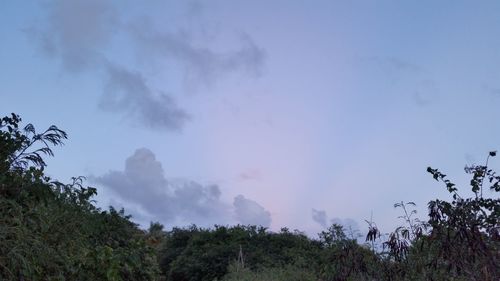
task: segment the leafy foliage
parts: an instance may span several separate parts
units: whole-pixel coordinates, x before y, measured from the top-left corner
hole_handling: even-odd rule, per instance
[[[432,227],[432,231],[427,242],[436,248],[430,261],[435,270],[445,270],[452,276],[465,277],[471,280],[500,280],[500,274],[500,223],[500,200],[498,196],[489,198],[484,196],[483,189],[485,184],[489,185],[489,190],[494,194],[500,192],[499,184],[500,178],[494,171],[488,168],[489,159],[496,156],[496,151],[491,151],[488,156],[485,165],[474,165],[465,168],[466,173],[471,174],[472,178],[470,184],[474,197],[464,198],[458,194],[454,184],[447,180],[445,175],[434,169],[427,168],[436,180],[444,182],[453,199],[451,202],[436,200],[429,202],[429,223]]]
[[[224,276],[224,281],[284,281],[282,280],[291,281],[317,281],[318,277],[316,273],[309,269],[303,269],[291,266],[286,266],[278,268],[265,268],[253,271],[248,269],[238,270],[236,266],[232,265],[229,270],[228,274]]]
[[[21,129],[19,116],[13,114],[0,119],[0,280],[166,280],[173,281],[222,280],[230,281],[319,280],[325,281],[356,280],[500,280],[500,185],[500,175],[488,167],[489,160],[497,155],[495,151],[489,153],[485,164],[466,167],[465,172],[471,175],[470,192],[464,193],[441,172],[430,167],[427,170],[435,180],[442,182],[451,195],[450,201],[436,199],[428,203],[429,221],[421,221],[416,217],[415,202],[399,202],[393,206],[401,211],[401,225],[385,237],[373,221],[368,221],[367,245],[359,245],[353,236],[349,237],[341,226],[333,224],[314,240],[298,230],[291,231],[286,227],[275,233],[258,226],[216,226],[206,229],[195,226],[167,230],[159,223],[152,223],[147,231],[141,230],[122,209],[101,210],[94,205],[92,199],[97,189],[84,185],[85,177],[75,177],[67,184],[52,179],[44,174],[45,157],[53,156],[52,147],[62,145],[68,134],[54,126],[38,134],[31,123]]]
[[[30,123],[21,130],[19,126],[21,119],[16,114],[1,119],[0,132],[0,280],[153,280],[157,278],[158,272],[153,249],[146,244],[146,235],[125,214],[112,208],[108,211],[102,211],[93,205],[91,199],[96,193],[96,188],[83,186],[83,177],[73,178],[70,185],[55,181],[44,175],[43,170],[46,164],[42,156],[54,156],[50,146],[62,145],[67,134],[53,125],[39,135]]]
[[[170,280],[211,280],[215,278],[220,278],[227,273],[227,269],[231,262],[237,260],[241,250],[244,265],[254,269],[266,266],[280,267],[288,264],[300,267],[305,265],[303,260],[312,260],[320,245],[311,241],[302,233],[292,233],[285,229],[278,233],[269,232],[263,227],[237,225],[232,227],[217,226],[213,229],[204,229],[194,226],[184,229],[175,228],[165,234],[165,241],[159,255],[161,269]]]
[[[348,238],[341,226],[333,225],[326,231],[321,232],[318,239],[312,239],[298,231],[291,231],[285,228],[278,232],[270,232],[261,227],[237,225],[232,227],[216,226],[212,229],[204,229],[193,226],[182,229],[178,228],[165,232],[164,242],[159,254],[160,267],[168,280],[211,280],[224,278],[228,280],[309,280],[345,280],[349,278],[368,276],[376,271],[377,257],[368,248],[358,245],[356,241]],[[293,275],[294,277],[284,277]]]

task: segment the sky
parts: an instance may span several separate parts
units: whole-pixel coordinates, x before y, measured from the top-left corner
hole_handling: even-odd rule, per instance
[[[0,112],[3,116],[14,112],[41,131],[53,124],[69,133],[69,139],[63,147],[55,148],[55,157],[48,160],[47,174],[62,181],[81,175],[98,190],[97,204],[103,208],[112,205],[133,215],[133,220],[146,228],[150,221],[159,221],[168,228],[195,224],[206,227],[214,225],[258,224],[276,231],[283,227],[316,233],[336,222],[364,233],[371,218],[384,233],[397,225],[400,211],[393,208],[394,202],[416,202],[419,217],[425,219],[427,202],[436,198],[450,199],[444,186],[434,181],[426,171],[427,166],[438,168],[466,190],[468,181],[463,169],[465,165],[483,164],[489,151],[500,148],[498,113],[500,101],[500,5],[498,1],[194,1],[156,1],[44,0],[40,1],[3,1],[0,5]],[[491,161],[492,168],[499,167],[498,161]]]

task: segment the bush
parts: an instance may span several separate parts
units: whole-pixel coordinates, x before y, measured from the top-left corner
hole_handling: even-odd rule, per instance
[[[128,219],[123,210],[117,211],[112,208],[108,211],[102,211],[93,205],[91,199],[96,193],[96,188],[83,186],[83,178],[74,178],[72,183],[66,184],[55,181],[44,175],[45,162],[42,156],[53,156],[50,145],[61,145],[68,135],[54,126],[38,135],[31,123],[22,129],[19,128],[20,118],[16,114],[0,119],[0,280],[157,280],[158,271],[153,249],[146,244],[145,233]]]

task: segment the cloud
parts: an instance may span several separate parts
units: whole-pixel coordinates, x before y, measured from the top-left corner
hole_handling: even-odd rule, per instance
[[[103,88],[103,95],[100,101],[99,108],[106,111],[130,116],[134,120],[141,122],[150,129],[161,129],[177,131],[183,127],[189,118],[185,110],[179,108],[173,96],[165,94],[163,89],[154,92],[149,86],[144,70],[133,63],[123,63],[133,61],[136,55],[140,62],[162,62],[162,67],[158,72],[174,78],[162,83],[162,87],[173,89],[182,89],[178,84],[184,83],[193,87],[210,85],[229,74],[240,73],[255,76],[259,74],[265,58],[264,51],[256,45],[249,35],[242,35],[238,47],[228,51],[221,51],[208,45],[211,41],[204,37],[192,40],[203,25],[189,25],[185,28],[176,22],[171,25],[172,32],[160,31],[153,25],[143,22],[156,22],[151,17],[139,22],[136,17],[130,15],[114,2],[97,0],[76,0],[72,1],[54,0],[45,5],[47,12],[46,22],[37,27],[27,28],[27,33],[47,56],[59,61],[63,69],[69,73],[75,74],[85,72],[99,75]],[[186,17],[193,17],[194,10],[201,10],[202,6],[185,5],[188,10]],[[174,77],[185,77],[180,79]]]
[[[325,211],[323,210],[317,210],[313,208],[312,211],[312,219],[316,222],[320,224],[323,228],[327,228],[327,216]]]
[[[426,72],[422,67],[413,63],[406,61],[393,57],[386,57],[372,56],[374,57],[369,57],[362,59],[368,62],[374,63],[384,70],[389,72],[395,70],[400,72],[421,73]]]
[[[269,227],[271,223],[271,216],[269,212],[256,202],[252,200],[246,198],[242,195],[237,195],[234,199],[233,205],[235,209],[236,217],[239,222],[245,225],[258,225],[266,227]]]
[[[91,0],[78,0],[72,1],[56,0],[47,4],[48,12],[47,25],[43,28],[31,28],[26,31],[37,40],[39,45],[44,53],[52,57],[56,57],[60,59],[64,69],[73,72],[80,72],[96,65],[100,63],[102,54],[99,50],[109,43],[118,27],[119,18],[116,10],[109,1]]]
[[[330,225],[335,224],[342,226],[345,233],[351,238],[356,239],[361,243],[363,242],[362,237],[359,225],[356,221],[350,218],[344,218],[344,219],[336,217],[331,219],[329,226],[327,222],[328,218],[326,211],[322,210],[317,210],[313,208],[312,211],[312,219],[320,225],[324,229],[328,228]]]
[[[383,73],[391,83],[391,87],[405,87],[397,90],[399,92],[406,92],[411,94],[411,100],[416,106],[423,107],[430,105],[439,97],[439,90],[438,83],[433,78],[431,73],[421,66],[395,57],[379,57],[378,56],[361,59],[361,61],[366,62],[370,65],[375,67],[377,72]]]
[[[133,72],[124,68],[113,65],[108,65],[107,70],[108,75],[103,94],[99,105],[101,109],[111,112],[119,112],[127,116],[140,121],[148,127],[155,129],[159,128],[162,129],[177,130],[181,129],[190,118],[186,112],[178,107],[174,99],[167,95],[162,93],[154,93],[146,83],[145,79],[140,72]]]
[[[268,227],[271,221],[270,214],[264,208],[254,201],[247,199],[240,195],[235,198],[234,207],[221,200],[221,191],[218,185],[204,185],[194,181],[183,179],[173,180],[166,177],[161,164],[156,158],[153,152],[145,148],[140,148],[126,160],[124,171],[111,171],[101,176],[91,177],[92,180],[111,189],[124,205],[134,206],[133,210],[144,210],[146,214],[141,213],[137,215],[169,224],[189,224],[193,223],[203,226],[211,226],[215,224],[222,224],[235,223],[233,213],[236,214],[237,222],[244,224],[261,224]]]
[[[238,179],[245,181],[256,180],[260,180],[262,177],[261,173],[259,170],[255,169],[250,169],[248,170],[243,172],[239,174]]]
[[[437,85],[436,85],[435,81],[428,79],[426,79],[421,81],[416,85],[417,89],[414,93],[413,97],[414,99],[415,104],[421,107],[426,106],[432,103],[433,99],[435,99],[437,95],[438,91]]]
[[[496,87],[492,87],[488,85],[483,85],[482,88],[482,90],[486,92],[486,93],[490,95],[490,97],[496,98],[500,98],[500,88]]]
[[[124,201],[138,205],[152,217],[165,223],[180,222],[204,224],[209,223],[224,223],[230,215],[226,215],[229,206],[220,201],[220,190],[216,185],[204,186],[194,181],[182,180],[173,181],[166,178],[161,164],[150,150],[143,148],[135,151],[135,153],[126,160],[124,171],[111,171],[102,176],[94,178],[96,182],[111,188]]]
[[[464,155],[465,161],[466,159],[467,164],[471,165],[476,163],[477,162],[477,158],[472,154],[470,153],[465,153]]]
[[[493,88],[489,90],[490,94],[496,97],[500,97],[500,89],[494,88]]]
[[[251,37],[247,34],[243,34],[240,39],[240,46],[234,50],[222,52],[196,42],[194,33],[186,29],[182,29],[175,31],[158,31],[154,29],[149,21],[145,20],[131,25],[129,31],[142,51],[139,53],[148,60],[152,57],[156,60],[159,56],[169,61],[175,61],[182,65],[184,73],[184,82],[189,85],[201,85],[210,86],[222,77],[231,73],[240,72],[255,76],[259,75],[265,59],[265,53],[263,49],[257,46]],[[209,40],[207,38],[202,38],[197,41]]]

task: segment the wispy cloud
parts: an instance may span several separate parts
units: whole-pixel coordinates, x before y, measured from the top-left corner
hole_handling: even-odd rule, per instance
[[[403,82],[401,86],[405,87],[397,90],[411,95],[411,100],[416,106],[423,107],[430,105],[435,101],[439,94],[439,89],[438,84],[434,79],[432,74],[423,66],[401,59],[394,57],[384,57],[374,56],[361,59],[362,62],[374,66],[377,70],[384,74],[393,86],[397,86],[399,82]]]
[[[184,29],[173,31],[162,31],[155,29],[149,21],[143,20],[130,25],[129,31],[140,50],[140,54],[143,59],[151,60],[151,58],[177,61],[182,66],[184,73],[184,83],[197,86],[210,86],[225,76],[231,73],[244,73],[253,76],[258,76],[260,72],[265,59],[265,53],[263,49],[257,46],[251,37],[247,34],[240,35],[240,47],[233,50],[225,51],[219,51],[206,45],[201,44],[194,39],[195,35],[188,30]],[[201,40],[208,40],[208,38],[202,38]]]
[[[319,224],[324,228],[326,228],[328,227],[327,222],[327,216],[325,211],[323,210],[317,210],[313,208],[312,211],[312,219]]]
[[[387,71],[393,71],[393,70],[406,72],[417,73],[421,73],[426,72],[422,67],[416,64],[394,57],[384,57],[375,56],[371,57],[368,57],[363,60],[378,65],[383,69]]]
[[[417,87],[413,95],[414,101],[417,105],[422,107],[425,106],[430,105],[433,101],[433,99],[435,99],[438,92],[438,88],[435,81],[433,80],[428,79],[424,79],[418,83],[416,87]]]
[[[243,172],[239,174],[238,179],[245,181],[254,180],[260,180],[262,177],[261,172],[257,169],[250,169],[248,170]]]
[[[482,87],[483,91],[484,91],[491,97],[496,98],[500,98],[500,88],[498,87],[492,87],[488,85],[483,85]]]

